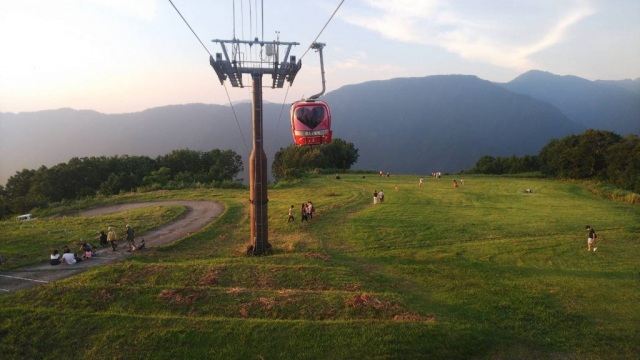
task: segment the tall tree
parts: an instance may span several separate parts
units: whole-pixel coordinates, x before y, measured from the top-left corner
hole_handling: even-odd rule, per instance
[[[621,136],[610,131],[592,130],[590,129],[579,136],[578,153],[578,164],[574,178],[599,178],[604,179],[606,175],[607,164],[605,156],[609,148],[622,140]]]
[[[320,146],[320,151],[324,157],[324,161],[326,162],[326,167],[330,168],[343,169],[341,168],[350,169],[357,161],[359,156],[358,152],[353,143],[349,143],[342,139],[336,138],[331,143]]]
[[[542,164],[543,171],[548,174],[564,178],[582,179],[595,178],[601,178],[605,175],[606,167],[606,159],[605,157],[606,149],[621,140],[620,136],[614,133],[608,131],[592,130],[588,130],[582,134],[568,136],[560,140],[553,140],[542,149],[539,156]]]
[[[317,146],[300,146],[291,145],[286,148],[282,148],[275,154],[272,166],[272,173],[276,181],[290,179],[300,177],[305,172],[316,168],[329,169],[340,169],[344,168],[349,169],[358,159],[358,151],[353,144],[337,138],[330,143]]]
[[[181,149],[179,150],[173,150],[171,153],[158,157],[157,161],[159,162],[161,167],[165,167],[171,169],[171,176],[174,176],[179,173],[199,173],[203,171],[201,160],[202,152],[188,149]]]
[[[0,184],[0,219],[5,217],[5,216],[9,215],[10,211],[10,205],[8,197],[4,187]]]
[[[35,170],[22,169],[22,171],[16,172],[16,174],[10,177],[7,181],[5,189],[8,198],[16,198],[22,196],[26,196],[29,192],[33,178],[35,174]]]
[[[223,150],[215,149],[203,154],[200,161],[204,164],[203,169],[203,173],[208,173],[212,181],[231,181],[235,179],[240,172],[244,170],[241,156],[232,150]]]
[[[619,143],[614,144],[608,148],[605,156],[607,164],[607,176],[610,182],[623,189],[640,193],[640,138],[636,135],[630,135],[622,139]]]

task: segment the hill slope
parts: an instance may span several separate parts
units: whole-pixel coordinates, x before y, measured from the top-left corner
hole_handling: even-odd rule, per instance
[[[0,296],[0,351],[6,359],[80,358],[101,359],[126,358],[181,359],[532,359],[633,359],[640,352],[638,299],[639,207],[603,200],[580,184],[542,179],[487,177],[465,177],[465,184],[454,190],[451,177],[426,180],[424,187],[418,187],[416,176],[366,177],[347,173],[340,181],[331,176],[308,178],[297,185],[269,190],[269,239],[275,253],[259,257],[243,256],[250,231],[246,190],[205,189],[124,195],[94,201],[121,202],[186,198],[194,200],[215,199],[225,204],[225,211],[215,223],[169,247],[139,251],[125,261],[90,269],[79,276]],[[29,243],[20,232],[34,235],[34,225],[45,231],[64,228],[70,219],[60,217],[25,226],[6,220],[0,230],[12,229],[16,243]],[[311,222],[286,222],[288,206],[311,199],[317,209]],[[25,254],[45,260],[51,248],[68,244],[69,236],[59,232],[42,238],[51,246],[24,247]],[[586,252],[585,220],[595,226],[599,236],[598,252]],[[384,204],[371,205],[371,192],[383,188],[386,192]],[[122,214],[101,218],[105,222],[121,218]],[[535,190],[533,194],[521,193],[527,187]],[[112,252],[104,250],[94,261]],[[20,256],[22,252],[2,255]]]

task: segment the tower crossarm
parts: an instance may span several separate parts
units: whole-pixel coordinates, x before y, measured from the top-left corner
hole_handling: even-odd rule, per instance
[[[216,58],[210,57],[210,63],[222,85],[227,78],[233,87],[243,87],[242,78],[243,74],[261,75],[266,74],[271,74],[273,79],[272,88],[282,88],[285,80],[292,83],[295,76],[301,67],[301,61],[296,62],[295,56],[289,56],[292,46],[300,44],[295,42],[283,42],[277,41],[267,42],[256,39],[254,41],[238,40],[223,40],[215,39],[211,41],[221,43],[222,53],[216,53]],[[230,58],[226,48],[226,44],[237,47],[242,44],[246,44],[253,46],[268,47],[268,52],[273,59],[269,59],[256,61],[248,61],[240,58],[235,51],[233,58]],[[279,59],[281,46],[286,47],[284,58],[281,63]]]

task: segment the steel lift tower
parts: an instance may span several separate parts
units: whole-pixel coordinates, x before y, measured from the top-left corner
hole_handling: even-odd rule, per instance
[[[256,37],[255,41],[231,40],[221,40],[215,39],[211,41],[221,44],[222,53],[216,53],[216,58],[210,57],[210,62],[222,85],[227,78],[233,87],[243,87],[242,74],[250,74],[252,81],[252,111],[253,147],[251,152],[249,173],[250,181],[250,196],[251,240],[248,252],[253,255],[262,255],[269,251],[268,230],[267,161],[263,143],[263,121],[262,76],[271,74],[272,80],[271,88],[282,88],[286,79],[291,85],[297,73],[301,67],[301,61],[296,62],[295,56],[289,56],[291,47],[300,43],[275,41],[269,42],[259,41]],[[239,51],[241,45],[259,46],[262,54],[266,55],[265,60],[261,55],[258,61],[244,59],[243,53]],[[227,44],[231,46],[233,56],[230,58],[226,48]],[[284,48],[283,62],[280,62],[280,47]]]

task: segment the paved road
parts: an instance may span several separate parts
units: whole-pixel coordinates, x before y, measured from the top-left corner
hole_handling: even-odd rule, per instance
[[[120,212],[132,209],[143,207],[163,205],[167,206],[182,205],[188,208],[184,215],[175,221],[145,233],[135,235],[139,238],[144,238],[148,249],[169,244],[185,237],[200,230],[220,216],[224,209],[221,204],[211,201],[177,201],[148,202],[123,204],[85,210],[78,213],[77,216],[94,216]],[[121,241],[117,251],[113,252],[110,248],[99,249],[98,256],[86,261],[71,265],[64,264],[53,266],[46,262],[9,271],[0,271],[0,295],[31,287],[75,275],[91,267],[98,266],[117,261],[136,254],[127,252],[126,242]]]

